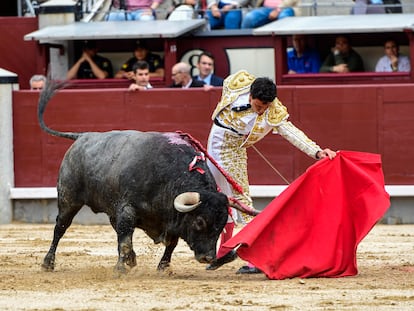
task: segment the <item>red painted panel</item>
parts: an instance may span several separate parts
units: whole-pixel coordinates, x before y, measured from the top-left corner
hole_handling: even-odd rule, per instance
[[[46,72],[46,63],[43,57],[42,57],[40,49],[36,41],[25,41],[23,36],[38,29],[38,22],[37,18],[29,17],[0,17],[0,40],[2,47],[0,50],[0,67],[8,70],[17,74],[19,78],[20,89],[29,89],[29,80],[33,74],[44,73]]]
[[[40,136],[41,132],[37,120],[37,114],[36,110],[39,93],[28,91],[22,91],[18,92],[13,92],[13,123],[14,159],[15,181],[24,180],[27,185],[43,185],[42,178],[42,166],[43,156]]]
[[[387,87],[383,89],[383,97],[384,102],[390,102],[397,101],[409,102],[414,103],[414,93],[412,90],[412,85],[402,84],[397,84],[392,87]]]
[[[383,114],[384,127],[382,130],[384,138],[384,155],[383,159],[384,163],[384,173],[388,178],[392,180],[397,184],[404,184],[412,182],[414,178],[414,165],[412,165],[414,157],[414,102],[407,102],[404,97],[400,103],[396,100],[384,103]]]
[[[296,120],[295,124],[303,130],[308,136],[319,144],[323,148],[328,147],[334,150],[354,150],[368,152],[378,152],[379,149],[377,132],[378,126],[376,118],[377,96],[377,89],[374,87],[366,86],[362,88],[343,86],[331,86],[323,88],[307,87],[301,87],[296,89],[295,96],[295,114],[291,116]],[[295,171],[297,175],[304,170],[310,164],[309,159],[301,158],[297,160],[300,164]]]

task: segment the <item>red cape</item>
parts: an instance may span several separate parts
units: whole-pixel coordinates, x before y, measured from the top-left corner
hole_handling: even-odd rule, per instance
[[[238,233],[222,246],[230,250],[241,244],[237,252],[241,258],[251,263],[264,272],[269,279],[281,279],[297,277],[303,278],[314,277],[337,277],[357,275],[356,253],[358,244],[384,214],[390,205],[389,195],[385,190],[380,155],[347,151],[340,151],[332,161],[327,158],[319,161],[310,167],[275,199],[257,216]]]

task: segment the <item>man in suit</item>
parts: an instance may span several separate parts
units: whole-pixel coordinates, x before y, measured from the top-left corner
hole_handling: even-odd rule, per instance
[[[210,52],[206,51],[203,51],[199,56],[198,60],[197,67],[199,71],[199,75],[195,77],[194,78],[198,80],[203,81],[208,85],[215,86],[222,86],[223,84],[223,78],[213,74],[214,64],[214,57]]]
[[[172,71],[171,73],[173,81],[173,85],[171,85],[171,87],[178,88],[182,88],[203,87],[206,85],[205,82],[197,80],[198,79],[193,79],[190,73],[191,71],[191,66],[188,64],[184,62],[179,62],[172,67]]]

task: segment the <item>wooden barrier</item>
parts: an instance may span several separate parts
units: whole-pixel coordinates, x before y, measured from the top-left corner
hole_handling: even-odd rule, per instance
[[[57,199],[57,191],[56,187],[23,187],[19,188],[10,188],[10,199],[16,200],[29,199]],[[254,185],[250,187],[250,193],[253,198],[272,198],[277,196],[284,191],[288,187],[285,185]],[[414,185],[386,185],[385,188],[388,193],[391,197],[414,197]]]
[[[350,150],[377,153],[381,154],[386,185],[414,185],[414,168],[411,164],[414,154],[414,139],[412,135],[414,128],[414,97],[413,86],[402,84],[393,85],[327,86],[283,86],[278,88],[278,96],[287,107],[291,115],[290,120],[321,145],[336,150]],[[189,133],[206,145],[208,135],[211,124],[210,116],[221,95],[221,88],[215,88],[209,92],[199,89],[155,89],[143,92],[129,92],[123,89],[74,89],[60,91],[51,101],[46,111],[45,121],[51,128],[63,131],[107,131],[115,129],[134,129],[144,131],[173,131],[180,130]],[[37,119],[37,105],[38,93],[27,91],[13,91],[14,147],[15,187],[55,187],[59,166],[65,152],[73,141],[65,139],[53,137],[41,131]],[[304,172],[314,161],[295,148],[279,136],[269,135],[255,146],[283,175],[287,180],[292,181]],[[286,183],[275,173],[253,149],[248,149],[250,185],[282,185]]]

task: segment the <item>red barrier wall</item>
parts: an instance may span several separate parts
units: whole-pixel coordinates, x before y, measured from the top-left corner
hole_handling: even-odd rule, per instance
[[[320,86],[278,87],[278,96],[287,107],[291,116],[289,119],[323,147],[329,147],[335,150],[353,150],[377,153],[382,155],[386,184],[414,184],[414,167],[411,162],[414,157],[414,86],[406,85],[381,85],[337,86]],[[124,89],[90,89],[86,90],[74,89],[60,91],[50,102],[45,114],[45,121],[51,128],[63,131],[106,131],[114,129],[135,129],[145,131],[172,131],[181,130],[189,133],[206,145],[207,138],[211,124],[210,116],[221,94],[221,87],[206,92],[200,89],[181,90],[177,89],[155,89],[143,92],[129,92]],[[15,91],[13,95],[14,125],[15,187],[28,187],[55,186],[60,162],[72,141],[51,136],[41,131],[39,127],[36,112],[39,93],[28,91]],[[268,135],[265,139],[256,145],[260,152],[289,180],[295,179],[311,165],[313,161],[277,135]],[[253,149],[249,149],[249,171],[251,184],[284,184],[283,180],[265,163]]]
[[[17,74],[19,79],[20,89],[29,89],[29,80],[33,74],[46,74],[46,61],[41,49],[37,41],[25,41],[23,36],[38,29],[38,19],[33,17],[0,17],[0,40],[1,44],[0,53],[0,68],[8,70]]]

